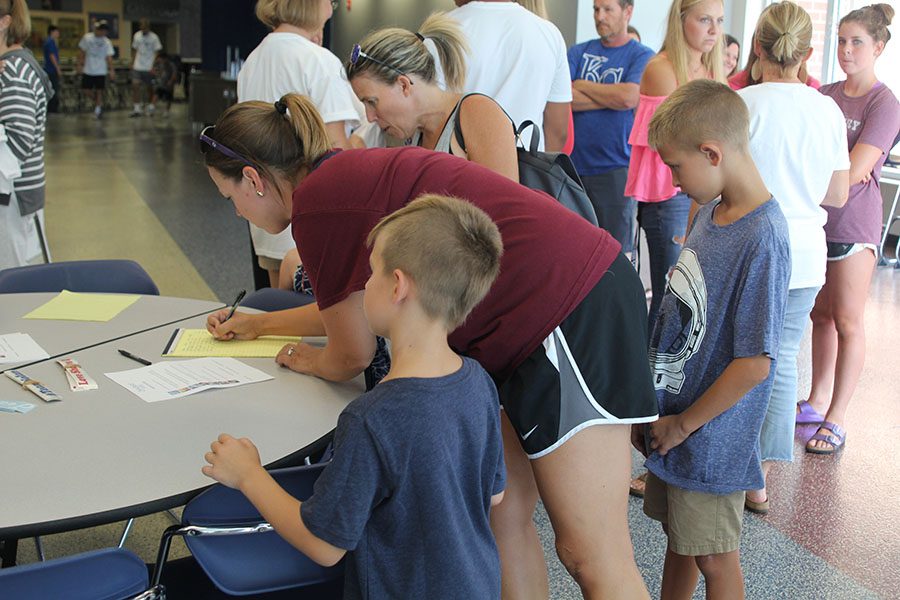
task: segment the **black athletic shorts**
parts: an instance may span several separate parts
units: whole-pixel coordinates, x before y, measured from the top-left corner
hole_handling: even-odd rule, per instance
[[[578,306],[499,388],[501,402],[529,458],[536,459],[553,451],[581,430],[596,425],[646,423],[658,419],[657,400],[652,380],[647,347],[647,308],[644,288],[632,264],[620,253],[607,272]]]
[[[95,76],[84,74],[82,76],[81,85],[82,89],[89,90],[96,89],[101,90],[105,89],[106,83],[106,76],[101,75]]]

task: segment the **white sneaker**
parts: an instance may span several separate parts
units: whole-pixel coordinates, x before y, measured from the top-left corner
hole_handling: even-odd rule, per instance
[[[102,111],[101,107],[97,106],[96,106],[94,110],[94,115],[96,119],[100,119],[102,116]]]
[[[148,115],[153,115],[155,111],[155,107],[152,103],[146,106],[146,111]]]

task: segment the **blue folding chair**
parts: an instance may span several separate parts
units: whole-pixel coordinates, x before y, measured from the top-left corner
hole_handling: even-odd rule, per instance
[[[176,536],[182,536],[188,548],[202,569],[217,588],[227,594],[240,596],[265,593],[335,581],[343,577],[343,563],[330,567],[321,567],[282,539],[252,505],[241,492],[219,484],[206,490],[190,501],[184,508],[181,525],[170,526],[162,536],[152,583],[159,586],[172,539]],[[321,463],[270,471],[272,476],[291,495],[301,500],[311,497],[314,483],[326,465]]]
[[[129,260],[86,260],[51,263],[0,270],[0,293],[56,292],[66,290],[77,292],[129,293],[149,295],[159,295],[159,289],[145,270],[136,262]]]
[[[265,311],[269,312],[288,309],[314,303],[315,299],[310,295],[282,289],[272,288],[262,288],[247,295],[241,303],[241,306]]]
[[[0,570],[0,598],[19,600],[44,600],[52,598],[65,598],[69,600],[143,600],[160,599],[165,597],[163,586],[148,587],[148,567],[132,552],[122,549],[103,549],[52,560]]]

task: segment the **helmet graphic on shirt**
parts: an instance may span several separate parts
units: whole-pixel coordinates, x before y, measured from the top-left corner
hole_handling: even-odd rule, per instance
[[[707,290],[697,255],[693,250],[687,248],[682,251],[669,279],[667,291],[672,297],[663,301],[677,302],[677,313],[680,318],[681,327],[679,335],[664,348],[658,347],[651,350],[650,357],[654,378],[655,390],[664,389],[675,395],[680,392],[685,380],[684,367],[687,362],[698,350],[707,329]],[[674,312],[667,310],[667,316]]]

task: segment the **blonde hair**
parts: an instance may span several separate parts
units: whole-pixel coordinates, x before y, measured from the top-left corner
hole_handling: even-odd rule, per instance
[[[6,42],[7,46],[24,43],[31,33],[31,24],[30,13],[25,0],[0,0],[0,18],[9,15],[11,18],[11,22],[6,34]]]
[[[691,80],[690,74],[687,42],[684,33],[684,19],[690,10],[706,0],[673,0],[668,14],[666,35],[661,50],[665,51],[674,68],[677,82],[679,86]],[[701,61],[705,68],[707,73],[711,74],[713,80],[725,82],[724,72],[723,43],[716,43],[710,51],[702,55]]]
[[[749,111],[741,97],[727,85],[707,79],[701,79],[689,82],[679,87],[659,106],[650,122],[648,130],[648,143],[654,149],[667,145],[675,145],[683,149],[696,150],[702,143],[714,140],[727,143],[744,152],[749,148]]]
[[[256,7],[256,17],[269,28],[274,29],[283,24],[291,25],[305,29],[314,30],[321,28],[324,22],[321,7],[321,0],[258,0]]]
[[[550,19],[548,13],[544,0],[514,0],[519,4],[529,11],[546,20]]]
[[[451,90],[461,90],[465,84],[466,74],[466,54],[470,50],[459,23],[444,13],[433,13],[424,21],[417,34],[401,28],[386,28],[368,34],[360,43],[361,50],[373,60],[360,57],[356,64],[347,63],[347,72],[350,80],[365,73],[387,84],[393,84],[400,74],[415,74],[427,83],[435,83],[437,79],[437,69],[435,60],[424,41],[431,40],[435,46],[447,86]]]
[[[427,194],[419,197],[377,223],[368,235],[367,244],[371,248],[379,237],[383,239],[381,251],[385,274],[398,269],[410,277],[417,287],[421,307],[430,318],[442,320],[451,332],[461,325],[474,307],[485,297],[499,272],[503,247],[500,233],[496,225],[484,211],[467,201],[435,194]]]
[[[789,69],[803,62],[811,46],[812,30],[812,22],[808,13],[803,8],[788,0],[771,5],[761,16],[755,30],[755,39],[767,60],[780,66],[782,75]]]
[[[875,42],[883,42],[886,44],[891,38],[891,34],[888,27],[891,23],[895,13],[894,9],[888,4],[880,3],[867,6],[850,12],[840,20],[839,26],[843,26],[847,22],[853,22],[858,23],[864,27]]]
[[[318,158],[330,150],[332,146],[323,122],[314,105],[307,97],[291,93],[282,97],[279,101],[286,110],[284,114],[276,108],[276,104],[258,101],[242,102],[227,109],[218,120],[210,136],[217,142],[246,158],[268,181],[277,186],[276,174],[291,182],[295,181],[301,170],[310,168]],[[247,163],[212,149],[205,153],[205,163],[233,180],[239,180]]]

